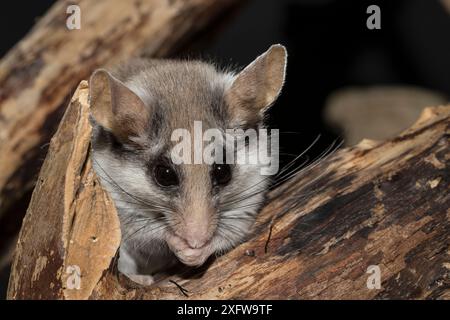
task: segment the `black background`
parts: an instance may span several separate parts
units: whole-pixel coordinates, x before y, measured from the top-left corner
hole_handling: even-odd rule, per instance
[[[288,132],[297,132],[282,134],[280,145],[288,153],[297,154],[319,134],[323,135],[315,152],[319,152],[339,136],[339,132],[325,126],[321,118],[325,102],[330,93],[342,87],[398,84],[415,85],[433,90],[450,97],[450,17],[438,0],[391,0],[379,1],[351,0],[253,0],[247,2],[239,11],[229,18],[217,33],[199,45],[180,52],[179,56],[202,57],[216,60],[225,65],[245,66],[274,43],[281,43],[287,46],[289,54],[286,85],[280,98],[270,112],[272,127]],[[44,14],[54,1],[46,0],[33,1],[15,0],[2,5],[0,20],[1,43],[0,56],[5,53],[28,32],[40,15]],[[366,26],[367,15],[366,10],[370,4],[377,4],[381,10],[381,30],[369,30]]]
[[[450,97],[450,17],[438,0],[389,0],[383,1],[343,0],[254,0],[249,2],[233,15],[214,37],[208,36],[208,41],[202,41],[193,51],[183,50],[179,55],[200,56],[215,59],[224,64],[244,66],[274,43],[281,43],[287,46],[289,54],[286,85],[280,98],[270,112],[272,126],[291,133],[282,134],[280,142],[283,152],[297,154],[318,135],[322,137],[313,154],[321,151],[339,136],[339,132],[325,126],[321,118],[325,102],[330,93],[342,87],[399,84],[415,85],[433,90]],[[54,1],[46,0],[14,0],[0,3],[0,57],[4,54],[29,31],[39,16],[43,15]],[[367,6],[375,4],[381,8],[381,30],[368,30],[366,26]],[[0,279],[0,298],[4,292],[8,275],[4,272]]]

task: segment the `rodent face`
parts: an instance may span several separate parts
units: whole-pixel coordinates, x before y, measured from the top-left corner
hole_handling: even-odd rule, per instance
[[[142,249],[161,250],[168,246],[183,263],[190,265],[201,265],[211,254],[225,252],[245,239],[251,229],[257,213],[261,206],[269,183],[269,177],[261,175],[259,164],[205,164],[174,164],[170,154],[177,142],[170,139],[174,129],[186,129],[194,140],[194,121],[201,121],[204,130],[211,128],[222,130],[252,127],[259,128],[263,127],[262,113],[254,106],[260,103],[259,96],[249,99],[253,93],[247,88],[234,88],[239,81],[263,85],[260,78],[241,79],[240,75],[219,72],[212,65],[198,62],[174,62],[162,61],[155,63],[138,61],[112,75],[102,70],[91,78],[91,104],[94,125],[93,146],[94,168],[114,200],[120,216],[123,243]],[[257,146],[249,145],[249,152],[257,152]],[[282,52],[275,52],[285,57],[284,47]],[[275,97],[281,88],[282,80],[277,91]],[[282,69],[284,78],[284,63]]]
[[[228,166],[229,173],[218,179],[217,165],[195,164],[174,165],[170,163],[170,154],[163,152],[153,153],[150,148],[142,150],[125,151],[105,149],[94,152],[96,170],[112,196],[119,211],[122,225],[123,239],[138,243],[144,243],[154,239],[167,241],[175,236],[183,239],[189,248],[196,249],[209,245],[208,250],[219,253],[228,250],[243,240],[250,230],[259,209],[262,204],[268,183],[268,177],[260,175],[259,169],[253,165],[220,165],[223,169]],[[168,179],[162,179],[161,171],[170,170]],[[117,145],[111,148],[124,148]],[[195,263],[201,264],[203,260]]]

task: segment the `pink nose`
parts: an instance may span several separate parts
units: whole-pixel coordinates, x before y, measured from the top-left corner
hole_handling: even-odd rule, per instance
[[[193,249],[197,249],[202,247],[207,244],[210,240],[213,234],[214,226],[210,218],[214,215],[210,211],[202,210],[196,210],[184,218],[179,230],[180,235],[179,236],[184,239],[189,247]]]
[[[192,233],[191,232],[186,235],[185,240],[189,246],[190,247],[194,249],[200,248],[204,246],[209,240],[209,237],[206,235],[201,235],[194,233],[196,232]]]
[[[197,223],[197,224],[190,223],[185,225],[183,229],[181,230],[180,237],[183,238],[190,248],[194,249],[201,248],[209,242],[212,235],[211,228],[206,224]]]

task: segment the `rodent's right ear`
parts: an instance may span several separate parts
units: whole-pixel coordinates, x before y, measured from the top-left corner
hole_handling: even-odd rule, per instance
[[[107,71],[103,69],[97,69],[90,78],[89,85],[90,90],[89,95],[91,114],[96,123],[112,133],[120,140],[124,142],[133,137],[138,137],[145,133],[148,125],[149,115],[149,110],[138,96],[124,84],[119,80],[114,77]]]

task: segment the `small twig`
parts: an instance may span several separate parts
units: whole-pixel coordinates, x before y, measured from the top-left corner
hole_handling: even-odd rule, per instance
[[[273,225],[274,220],[273,219],[269,228],[269,234],[265,244],[264,251],[264,253],[267,253],[268,251],[268,247],[270,239],[271,240]]]
[[[190,296],[186,293],[190,291],[184,288],[176,282],[173,280],[169,280],[169,282],[170,282],[177,286],[177,287],[180,291],[185,297],[189,297]]]

